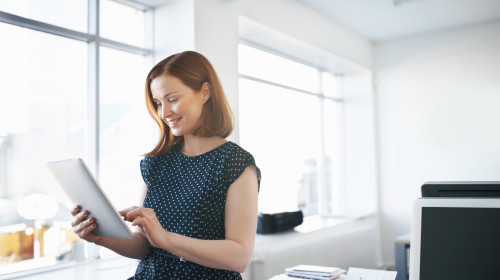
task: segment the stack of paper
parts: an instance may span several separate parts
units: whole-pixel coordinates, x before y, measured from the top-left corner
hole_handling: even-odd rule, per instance
[[[345,271],[345,270],[335,267],[316,266],[310,265],[299,265],[289,268],[285,268],[286,275],[293,277],[308,279],[321,280],[331,280],[339,278]]]

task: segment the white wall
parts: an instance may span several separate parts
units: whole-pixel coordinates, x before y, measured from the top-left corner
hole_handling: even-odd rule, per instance
[[[238,15],[234,9],[224,1],[216,0],[195,0],[196,5],[195,10],[195,49],[206,56],[214,66],[220,78],[229,102],[237,120],[238,118],[238,76],[237,55],[238,33]],[[238,142],[239,138],[239,127],[237,124],[230,138],[231,140]]]
[[[411,208],[413,201],[420,196],[420,187],[425,181],[462,180],[500,180],[500,130],[498,126],[500,118],[500,21],[487,24],[380,43],[375,46],[375,63],[378,85],[377,96],[379,127],[380,181],[380,201],[382,216],[383,255],[385,263],[394,263],[394,238],[410,230]]]
[[[343,208],[349,213],[354,214],[361,215],[377,211],[377,184],[375,144],[375,124],[374,99],[372,87],[372,71],[362,71],[355,74],[345,75],[343,83],[345,104],[344,105],[344,160],[344,188],[342,198],[345,204]]]
[[[154,22],[154,64],[169,56],[176,53],[188,50],[194,50],[195,46],[195,23],[194,0],[183,0],[181,1],[171,1],[166,5],[160,8],[155,9]]]

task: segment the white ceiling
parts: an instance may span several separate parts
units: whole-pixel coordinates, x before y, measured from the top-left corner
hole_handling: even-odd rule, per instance
[[[500,0],[294,0],[302,3],[314,9],[346,27],[373,41],[378,41],[459,27],[495,20],[500,20]],[[138,3],[142,3],[152,7],[157,7],[174,0],[130,0]],[[221,0],[226,2],[241,1],[239,0]]]
[[[374,41],[378,41],[459,27],[496,20],[500,20],[500,0],[298,0],[301,2],[324,14],[333,20],[355,31],[365,37]]]

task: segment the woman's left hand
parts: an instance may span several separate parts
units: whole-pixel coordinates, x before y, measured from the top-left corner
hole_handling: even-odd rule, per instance
[[[160,243],[165,238],[166,231],[161,225],[153,209],[135,206],[133,206],[120,211],[119,212],[121,216],[123,216],[126,221],[132,222],[132,226],[137,226],[141,229],[142,233],[149,241],[152,245],[156,247],[160,247]]]

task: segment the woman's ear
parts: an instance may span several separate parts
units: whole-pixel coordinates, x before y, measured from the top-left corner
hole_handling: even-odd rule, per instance
[[[210,99],[211,95],[209,84],[208,82],[204,82],[202,86],[201,92],[203,95],[203,101],[204,103],[208,100]]]

